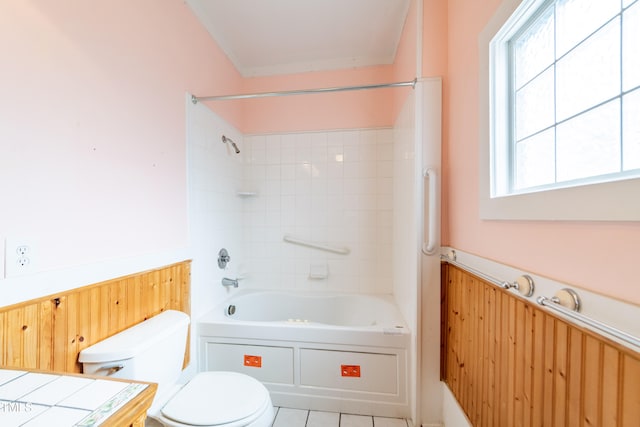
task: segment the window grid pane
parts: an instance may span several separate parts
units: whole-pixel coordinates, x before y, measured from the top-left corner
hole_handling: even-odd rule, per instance
[[[549,7],[533,25],[517,41],[515,47],[515,75],[516,79],[515,84],[517,89],[519,89],[554,62],[554,17],[553,8]]]
[[[555,182],[555,133],[554,129],[550,129],[519,142],[516,146],[516,181],[515,185],[516,189],[530,188],[545,185],[551,184]]]
[[[555,119],[559,122],[620,94],[620,27],[618,18],[608,24],[590,37],[557,62],[556,71],[556,98],[557,114]]]
[[[623,97],[623,135],[622,139],[623,149],[623,171],[629,171],[640,168],[640,88]]]
[[[550,68],[516,92],[515,105],[516,141],[519,141],[554,124],[555,107],[554,104],[554,89],[553,68]]]
[[[640,2],[638,2],[623,12],[622,42],[623,62],[622,77],[623,75],[623,91],[628,91],[640,86],[640,49],[638,45],[638,40],[640,40]]]
[[[561,57],[617,14],[621,12],[621,3],[617,0],[556,0],[556,59]]]
[[[561,183],[636,170],[640,171],[640,89],[622,98],[622,94],[640,86],[640,0],[556,0],[534,18],[528,20],[508,43],[512,65],[511,90],[513,105],[511,114],[512,138],[512,181],[508,186],[511,192],[520,192],[535,187],[557,186]]]
[[[557,154],[557,181],[561,182],[619,172],[621,168],[620,161],[620,103],[618,99],[575,117],[557,126],[557,138],[556,142]]]

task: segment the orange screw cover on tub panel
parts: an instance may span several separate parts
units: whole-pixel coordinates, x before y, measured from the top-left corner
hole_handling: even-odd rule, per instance
[[[245,353],[244,358],[244,366],[261,368],[262,364],[262,358],[261,356],[253,355],[246,355]]]
[[[360,377],[360,365],[341,365],[341,375],[344,377]]]

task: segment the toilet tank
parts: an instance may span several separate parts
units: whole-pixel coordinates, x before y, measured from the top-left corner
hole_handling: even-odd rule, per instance
[[[186,345],[189,321],[189,316],[183,312],[172,310],[168,310],[82,350],[79,355],[79,361],[83,366],[84,374],[107,375],[112,377],[144,381],[157,383],[161,387],[173,384],[177,381],[181,373]]]

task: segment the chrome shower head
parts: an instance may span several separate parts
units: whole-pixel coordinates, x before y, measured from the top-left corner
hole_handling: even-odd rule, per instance
[[[238,147],[234,141],[230,138],[229,138],[224,135],[222,135],[222,142],[225,143],[229,142],[233,147],[235,151],[236,155],[240,153],[240,151]]]

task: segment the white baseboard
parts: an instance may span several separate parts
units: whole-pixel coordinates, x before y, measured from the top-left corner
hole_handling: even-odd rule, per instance
[[[442,383],[443,395],[443,427],[473,427],[467,418],[464,412],[448,387],[445,383]],[[425,424],[423,427],[427,427]]]

